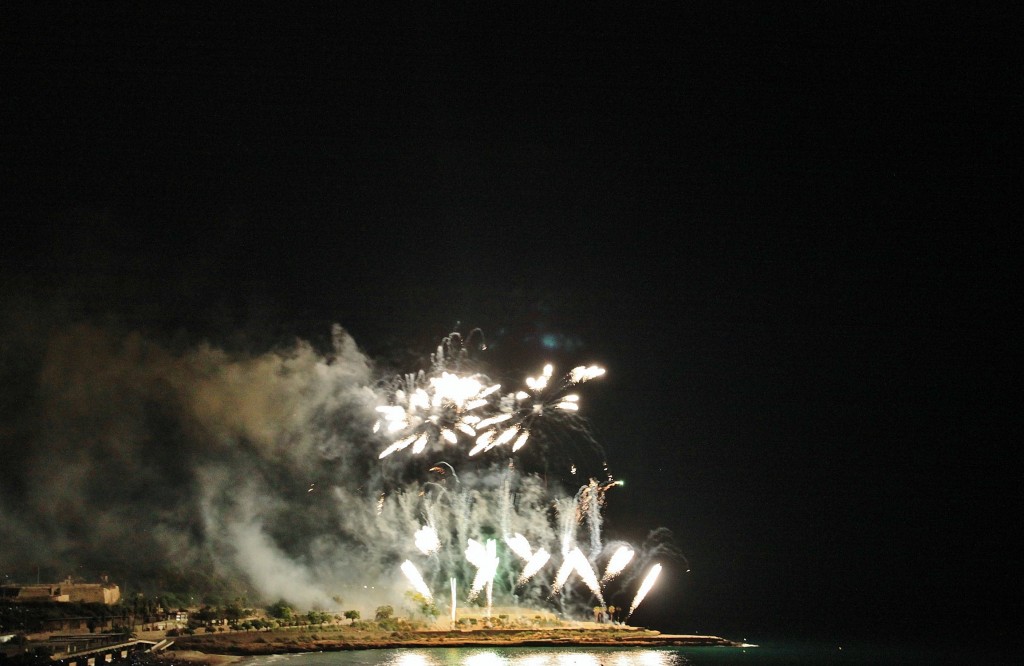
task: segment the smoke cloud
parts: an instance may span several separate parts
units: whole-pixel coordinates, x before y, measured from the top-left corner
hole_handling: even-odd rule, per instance
[[[599,517],[588,534],[572,491],[564,493],[553,480],[520,472],[508,458],[482,456],[470,466],[438,464],[441,454],[378,460],[384,442],[373,430],[379,406],[387,403],[380,373],[347,333],[336,325],[329,350],[318,350],[304,340],[259,354],[229,351],[208,343],[182,347],[86,322],[54,328],[22,324],[5,326],[0,362],[0,440],[3,454],[0,493],[0,575],[22,580],[38,570],[56,577],[108,573],[115,582],[153,591],[173,588],[247,595],[265,600],[284,599],[305,608],[351,608],[369,610],[382,603],[400,604],[409,586],[398,569],[406,558],[414,562],[434,590],[444,590],[453,576],[466,592],[477,570],[463,556],[468,543],[519,533],[534,548],[562,556],[577,538],[597,566],[620,544],[601,546]],[[586,591],[568,585],[553,598],[548,579],[516,580],[523,564],[502,544],[504,565],[494,583],[506,603],[573,604],[591,599]],[[426,524],[438,532],[442,548],[428,556],[416,550],[412,536]]]

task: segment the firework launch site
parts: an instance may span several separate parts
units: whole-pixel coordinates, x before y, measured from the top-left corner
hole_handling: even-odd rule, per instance
[[[157,605],[189,613],[188,625],[157,627],[124,622],[125,636],[167,647],[213,654],[254,654],[412,645],[557,644],[732,645],[715,636],[670,636],[628,625],[634,612],[655,588],[664,567],[687,571],[687,562],[662,529],[652,529],[640,543],[608,536],[603,515],[608,492],[623,485],[609,470],[602,449],[581,415],[580,388],[606,374],[602,367],[585,363],[559,372],[548,362],[533,376],[498,381],[484,372],[482,334],[449,333],[418,370],[393,372],[377,368],[338,325],[326,354],[305,343],[256,357],[237,357],[209,348],[173,353],[146,342],[147,352],[109,363],[136,366],[113,379],[126,394],[145,393],[146,380],[179,395],[178,414],[162,413],[162,428],[171,417],[185,435],[178,445],[191,451],[189,467],[177,469],[190,488],[171,513],[163,500],[151,513],[143,503],[124,504],[134,514],[128,524],[148,524],[156,516],[158,529],[142,531],[140,557],[104,562],[112,570],[129,573],[132,607],[157,598],[138,563],[167,567],[169,551],[184,569],[236,583],[249,599],[288,605],[295,617],[234,614],[214,619],[210,603],[201,608],[193,586]],[[124,411],[91,404],[79,406],[106,430],[123,427]],[[128,446],[119,456],[148,464],[151,450]],[[98,562],[110,552],[103,547],[93,554]],[[136,429],[151,427],[144,420],[133,422]],[[202,612],[210,622],[194,623]]]
[[[433,628],[417,628],[413,625],[405,625],[397,631],[383,630],[373,627],[343,627],[326,630],[314,629],[295,631],[282,630],[260,633],[249,632],[190,637],[175,642],[163,655],[162,660],[198,662],[209,661],[208,655],[243,656],[307,652],[367,649],[500,646],[507,647],[577,646],[608,647],[644,646],[648,647],[683,646],[752,647],[716,636],[663,634],[655,630],[624,626],[613,627],[584,622],[573,622],[558,626],[510,629],[498,627],[454,630]]]
[[[171,666],[176,664],[219,666],[249,656],[294,653],[376,649],[450,647],[556,647],[561,646],[628,647],[688,646],[693,647],[754,647],[716,636],[663,634],[659,631],[612,622],[603,616],[599,622],[558,619],[553,613],[519,608],[493,608],[494,616],[488,617],[484,611],[461,613],[455,624],[444,618],[395,614],[391,606],[381,606],[372,620],[361,620],[359,612],[295,614],[290,620],[273,619],[270,615],[249,609],[245,612],[262,616],[263,620],[227,621],[207,618],[208,608],[181,622],[137,622],[138,615],[118,615],[118,608],[111,607],[103,625],[70,632],[65,622],[61,630],[5,635],[0,648],[0,662],[15,666],[56,663],[66,666],[94,666],[98,663],[122,663],[134,665]],[[276,612],[280,603],[267,610]],[[39,605],[36,613],[47,610]]]

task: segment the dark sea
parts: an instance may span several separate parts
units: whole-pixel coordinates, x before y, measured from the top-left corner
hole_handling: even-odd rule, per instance
[[[875,665],[1015,665],[1023,663],[1020,654],[990,649],[952,649],[926,646],[893,646],[794,644],[767,644],[743,648],[710,647],[680,648],[499,648],[412,648],[277,655],[247,659],[238,666],[533,666],[665,666],[784,665],[805,666],[826,664]]]

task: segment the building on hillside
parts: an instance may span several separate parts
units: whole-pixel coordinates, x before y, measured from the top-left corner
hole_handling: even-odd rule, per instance
[[[120,599],[120,590],[117,585],[109,582],[97,583],[88,583],[74,582],[69,578],[59,583],[43,583],[19,585],[6,584],[0,586],[0,600],[18,602],[66,602],[99,603],[109,605],[116,604]]]

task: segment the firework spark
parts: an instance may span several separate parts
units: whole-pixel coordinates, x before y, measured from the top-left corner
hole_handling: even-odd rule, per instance
[[[620,546],[613,554],[608,563],[601,580],[602,586],[621,573],[634,557],[635,551],[631,548],[627,546]]]
[[[524,584],[538,572],[549,560],[551,556],[545,549],[539,548],[529,559],[519,577],[518,584]]]
[[[496,554],[496,541],[489,538],[484,545],[474,539],[469,539],[465,554],[466,560],[478,568],[470,590],[469,599],[473,600],[486,585],[490,589],[499,564],[499,559]]]
[[[452,626],[454,627],[456,620],[457,596],[457,581],[454,577],[450,579],[451,602],[450,605],[450,617]]]
[[[574,548],[567,555],[558,571],[553,587],[555,593],[561,590],[571,573],[575,571],[599,601],[604,604],[601,588],[593,569],[579,548]]]
[[[473,456],[508,444],[514,453],[527,443],[536,424],[549,420],[573,421],[579,409],[579,395],[567,392],[573,387],[601,376],[606,370],[597,366],[577,366],[559,380],[553,380],[554,367],[546,364],[538,376],[525,378],[526,388],[512,393],[500,394],[501,385],[493,382],[483,374],[458,372],[465,356],[451,352],[451,336],[432,357],[433,365],[430,372],[409,373],[398,378],[390,385],[388,404],[376,407],[379,418],[373,430],[392,440],[379,454],[380,460],[410,447],[414,455],[431,448],[455,445],[465,438],[473,442],[467,454]]]
[[[373,430],[396,436],[392,443],[379,454],[381,459],[412,445],[413,454],[421,453],[429,445],[442,441],[448,444],[458,443],[458,433],[475,437],[481,417],[476,413],[489,404],[487,397],[499,390],[501,385],[484,383],[484,378],[478,375],[462,376],[442,370],[439,376],[426,377],[423,373],[405,375],[400,385],[393,393],[392,404],[376,407],[381,417]]]
[[[606,480],[591,479],[574,494],[563,495],[545,479],[518,471],[512,457],[528,441],[535,430],[557,439],[559,434],[548,426],[568,426],[570,432],[587,434],[578,415],[580,400],[572,388],[605,374],[599,366],[579,366],[560,377],[549,363],[535,376],[525,378],[523,390],[502,394],[501,385],[478,373],[469,371],[465,353],[446,343],[438,347],[431,371],[403,376],[388,386],[375,430],[390,441],[379,455],[382,459],[405,449],[416,455],[433,449],[456,446],[465,455],[464,462],[496,449],[510,453],[506,465],[493,460],[457,474],[451,463],[441,462],[429,467],[431,480],[395,489],[378,500],[378,520],[412,526],[415,548],[430,559],[424,562],[424,577],[409,560],[402,565],[403,572],[419,593],[430,600],[430,583],[450,586],[452,620],[454,624],[457,586],[465,590],[465,600],[474,601],[484,591],[489,618],[495,593],[517,599],[541,598],[542,590],[550,589],[549,603],[556,595],[563,611],[580,601],[571,579],[576,579],[604,607],[609,585],[635,561],[636,550],[629,545],[618,546],[608,559],[599,579],[595,563],[602,553],[602,514],[608,489],[621,483],[607,473]],[[651,589],[661,569],[658,564],[648,574],[634,598],[630,615]],[[538,576],[553,558],[550,551],[561,554],[556,572],[548,582]],[[499,548],[508,548],[512,562],[499,555]]]
[[[428,525],[419,529],[416,533],[414,538],[416,547],[423,553],[428,555],[437,551],[441,545],[436,530],[432,527]]]
[[[662,564],[654,564],[644,579],[633,600],[627,615],[627,619],[635,610],[644,599],[653,586],[661,572],[662,568]]]
[[[530,560],[532,556],[532,549],[527,539],[522,534],[516,533],[510,536],[506,536],[504,539],[509,548],[522,559],[526,561]]]
[[[38,406],[38,418],[53,418],[58,437],[42,437],[39,459],[55,456],[52,444],[67,435],[86,448],[100,445],[119,433],[166,432],[156,443],[181,452],[182,472],[196,483],[163,488],[164,496],[184,504],[196,521],[164,521],[138,544],[148,558],[174,544],[174,559],[163,564],[215,572],[211,584],[249,585],[264,599],[284,598],[296,607],[339,610],[337,598],[365,611],[381,604],[398,604],[407,589],[423,600],[454,590],[452,608],[485,591],[489,604],[547,607],[567,618],[589,612],[596,596],[623,602],[624,609],[649,564],[671,554],[649,539],[617,576],[621,557],[602,544],[601,502],[610,474],[594,474],[598,480],[582,493],[575,492],[591,475],[570,448],[582,437],[599,452],[586,427],[584,385],[605,372],[593,364],[537,365],[526,372],[491,380],[458,335],[450,335],[419,373],[374,375],[375,364],[339,326],[332,329],[333,350],[325,354],[310,342],[252,356],[205,346],[190,350],[166,348],[156,343],[75,325],[38,350],[50,350],[30,364],[47,368],[54,399]],[[72,516],[51,512],[34,514],[36,523],[52,525],[57,543],[47,559],[97,563],[107,555],[71,553],[64,542],[79,529]],[[115,437],[127,462],[152,460],[151,437]],[[82,483],[102,480],[102,464],[80,469]],[[35,546],[4,543],[4,554],[28,552]],[[124,514],[127,519],[152,518],[152,507]],[[19,517],[11,533],[35,534]],[[83,423],[79,411],[97,416]]]
[[[433,596],[429,588],[424,581],[419,571],[411,561],[407,560],[401,565],[401,569],[417,592],[423,596],[428,602],[432,602]]]
[[[470,455],[512,442],[511,451],[515,452],[521,449],[529,439],[536,425],[546,420],[572,422],[579,408],[579,395],[567,392],[575,386],[605,374],[605,370],[597,366],[578,366],[556,381],[552,381],[554,369],[551,364],[546,364],[538,376],[525,378],[526,389],[503,395],[498,404],[499,414],[491,418],[488,424],[498,427],[499,432],[482,442],[478,441]]]

